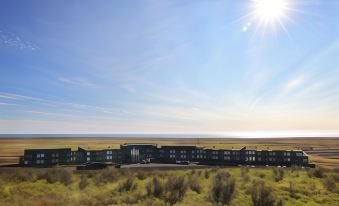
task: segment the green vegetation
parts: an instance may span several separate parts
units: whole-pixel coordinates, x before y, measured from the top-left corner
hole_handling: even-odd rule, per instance
[[[188,170],[182,169],[161,170],[149,169],[108,169],[97,171],[74,171],[70,168],[47,169],[3,168],[0,172],[0,206],[7,206],[23,205],[32,206],[39,206],[44,205],[59,206],[76,205],[89,206],[122,205],[160,206],[171,205],[201,205],[208,206],[219,205],[242,206],[299,206],[303,205],[312,206],[339,206],[339,169],[325,169],[321,168],[311,169],[289,168],[221,168]]]

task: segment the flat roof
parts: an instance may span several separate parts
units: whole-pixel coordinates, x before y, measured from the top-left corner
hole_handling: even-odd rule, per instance
[[[61,150],[71,150],[71,148],[54,148],[42,149],[38,148],[40,149],[25,149],[25,151],[39,151],[43,150],[46,151]]]
[[[121,144],[121,146],[157,146],[157,144],[153,143],[123,143],[125,144]]]

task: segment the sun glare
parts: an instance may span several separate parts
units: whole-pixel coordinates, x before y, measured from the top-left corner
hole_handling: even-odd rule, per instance
[[[288,0],[256,0],[255,3],[255,14],[261,21],[268,22],[273,22],[281,20],[287,13],[288,7]]]
[[[291,0],[252,0],[252,11],[250,15],[252,17],[252,21],[257,21],[257,25],[264,28],[264,33],[268,26],[272,27],[279,26],[288,33],[284,25],[286,22],[286,20],[290,20],[289,15],[289,11],[293,10],[292,9]]]

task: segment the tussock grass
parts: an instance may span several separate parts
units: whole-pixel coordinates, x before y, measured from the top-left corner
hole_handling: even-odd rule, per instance
[[[254,205],[254,201],[261,201],[274,206],[297,206],[308,205],[337,206],[339,201],[339,177],[337,171],[320,168],[311,169],[291,168],[280,168],[284,173],[283,178],[276,182],[275,173],[279,176],[280,171],[276,173],[274,168],[225,168],[185,170],[164,170],[116,169],[112,168],[98,171],[87,171],[75,172],[66,168],[54,169],[28,169],[24,168],[8,169],[2,168],[0,172],[0,206],[7,206],[26,205],[30,206],[53,205],[71,206],[76,205],[94,206],[117,205],[151,205],[155,206],[176,205],[180,206],[189,205],[202,205],[211,206],[216,205],[247,206]]]

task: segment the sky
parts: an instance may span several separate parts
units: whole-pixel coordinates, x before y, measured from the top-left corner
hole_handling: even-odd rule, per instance
[[[282,0],[286,8],[282,11],[268,12],[258,11],[258,0],[197,0],[81,1],[33,1],[2,0],[0,8],[0,133],[7,134],[31,133],[35,134],[110,133],[234,134],[239,133],[339,134],[339,0]]]

